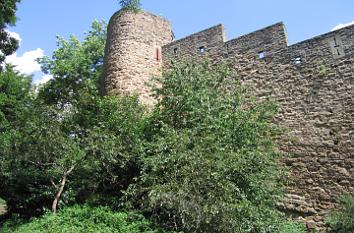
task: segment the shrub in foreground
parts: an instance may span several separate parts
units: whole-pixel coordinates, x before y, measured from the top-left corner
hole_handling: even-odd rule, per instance
[[[13,221],[6,224],[1,228],[0,233],[77,233],[162,233],[167,231],[157,230],[153,229],[149,221],[138,215],[130,215],[124,212],[114,212],[105,207],[92,208],[88,206],[75,206],[61,210],[58,214],[53,214],[49,213],[40,218],[34,219],[30,222],[22,225],[18,225],[19,222],[14,219]]]

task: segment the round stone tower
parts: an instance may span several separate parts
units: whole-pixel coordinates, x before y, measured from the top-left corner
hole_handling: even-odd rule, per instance
[[[150,95],[151,91],[147,83],[151,83],[151,78],[161,75],[162,60],[161,47],[173,41],[170,24],[167,20],[155,15],[141,11],[135,12],[121,10],[115,13],[110,20],[108,27],[104,61],[103,94],[138,94],[141,102],[148,106],[152,106],[155,101]]]

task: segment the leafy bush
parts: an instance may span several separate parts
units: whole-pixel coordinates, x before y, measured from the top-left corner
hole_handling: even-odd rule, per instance
[[[208,62],[198,65],[187,63],[173,63],[170,70],[166,72],[161,80],[161,87],[154,91],[160,101],[151,118],[151,128],[147,127],[146,135],[148,143],[141,176],[138,182],[130,187],[131,205],[142,210],[151,215],[158,223],[174,229],[189,232],[277,232],[282,221],[281,214],[275,209],[275,203],[280,193],[280,184],[277,179],[281,171],[277,162],[279,155],[272,141],[275,131],[274,126],[270,123],[273,115],[277,112],[277,107],[271,102],[257,103],[247,96],[244,90],[225,66],[211,66]]]
[[[149,233],[166,232],[161,230],[157,230],[152,227],[150,222],[143,217],[139,215],[122,212],[113,212],[109,209],[105,207],[92,208],[87,206],[73,206],[75,207],[65,208],[57,214],[53,214],[49,213],[40,218],[31,220],[31,222],[20,225],[18,219],[13,219],[12,222],[8,222],[0,229],[0,233],[77,233]]]
[[[349,233],[354,232],[354,195],[345,194],[341,196],[340,196],[338,200],[340,209],[336,212],[332,212],[327,219],[327,222],[331,228],[331,232],[338,233]]]
[[[13,146],[2,157],[5,161],[0,164],[3,168],[1,172],[4,178],[0,181],[5,188],[0,191],[0,196],[7,201],[10,212],[29,217],[38,215],[51,208],[57,194],[62,186],[63,191],[58,199],[59,207],[68,204],[81,203],[88,200],[105,204],[115,204],[115,200],[122,196],[122,190],[126,189],[134,177],[139,175],[139,156],[142,150],[139,135],[139,122],[143,112],[135,97],[108,97],[97,101],[96,105],[95,114],[88,119],[93,125],[82,127],[71,120],[78,115],[65,116],[46,106],[34,106],[22,128],[20,135],[12,139]],[[71,171],[65,178],[67,182],[61,183],[67,171]]]

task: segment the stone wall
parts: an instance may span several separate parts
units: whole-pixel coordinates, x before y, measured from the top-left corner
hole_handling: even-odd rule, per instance
[[[293,218],[303,220],[309,229],[324,229],[323,217],[331,209],[335,207],[336,198],[343,192],[354,193],[354,65],[354,26],[349,27],[289,46],[284,26],[281,22],[271,26],[229,41],[225,41],[225,34],[221,25],[209,29],[169,44],[163,47],[163,57],[171,57],[177,60],[193,57],[194,61],[204,56],[217,62],[224,61],[231,63],[233,68],[244,85],[248,86],[250,94],[257,96],[259,100],[270,96],[280,104],[281,110],[275,119],[276,123],[290,131],[279,142],[280,147],[288,155],[284,162],[289,167],[292,181],[288,188],[286,199],[278,205]],[[200,46],[204,46],[204,52],[199,51]]]
[[[154,101],[150,94],[150,89],[147,83],[151,82],[151,78],[161,74],[162,56],[161,49],[162,45],[169,44],[172,40],[172,32],[168,21],[160,17],[144,12],[135,13],[121,10],[113,15],[108,26],[107,39],[105,51],[104,65],[103,92],[105,94],[125,93],[130,94],[139,94],[139,100],[149,106],[153,105]]]
[[[270,96],[280,104],[281,109],[275,120],[277,124],[289,130],[279,142],[281,149],[288,154],[284,162],[289,168],[292,181],[288,188],[286,198],[279,206],[293,218],[303,220],[310,229],[324,229],[323,217],[331,209],[335,207],[335,199],[343,192],[354,193],[354,53],[354,25],[289,46],[283,23],[278,23],[246,35],[227,41],[224,29],[221,24],[171,43],[172,35],[169,23],[162,18],[143,12],[137,14],[118,12],[112,18],[109,25],[105,59],[105,76],[103,85],[106,93],[119,93],[140,94],[140,100],[150,106],[155,102],[149,95],[151,90],[144,84],[153,76],[161,75],[161,60],[166,64],[169,59],[180,60],[188,58],[197,61],[201,59],[208,58],[215,62],[225,61],[230,63],[244,85],[248,86],[249,93],[261,100]],[[162,45],[162,56],[158,55]]]

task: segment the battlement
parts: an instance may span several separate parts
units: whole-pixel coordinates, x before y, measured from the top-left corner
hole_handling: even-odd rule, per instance
[[[287,55],[287,62],[292,62],[297,65],[308,60],[313,56],[338,58],[344,56],[353,54],[353,25],[331,32],[288,46],[288,39],[284,23],[280,22],[275,24],[227,41],[226,33],[222,24],[220,24],[178,40],[163,46],[163,54],[165,58],[180,60],[181,59],[201,57],[218,58],[225,58],[238,56],[239,54],[251,56],[262,59],[268,57],[272,57],[277,56],[282,59]]]
[[[191,58],[197,56],[202,56],[207,55],[211,56],[215,54],[219,54],[221,49],[222,49],[226,40],[226,34],[223,25],[220,24],[215,26],[197,33],[191,35],[182,39],[180,39],[164,46],[162,49],[164,57],[175,58]]]
[[[352,56],[354,51],[353,49],[354,45],[354,25],[352,25],[335,31],[320,35],[310,39],[288,46],[288,52],[292,58],[301,58],[301,61],[305,63],[312,63],[316,60],[326,60],[327,63],[335,62],[337,58],[338,59],[348,56]]]
[[[236,53],[240,52],[255,53],[263,52],[263,55],[266,56],[277,52],[286,49],[287,45],[287,37],[284,24],[281,22],[275,24],[256,31],[242,36],[231,40],[225,43],[227,53]]]

